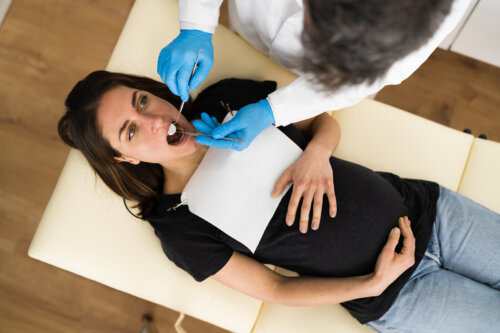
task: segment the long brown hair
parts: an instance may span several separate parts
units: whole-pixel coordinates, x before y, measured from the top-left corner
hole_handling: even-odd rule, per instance
[[[138,202],[139,214],[141,218],[145,218],[155,208],[155,197],[163,193],[164,175],[162,167],[158,164],[154,164],[142,162],[137,165],[116,162],[113,157],[120,157],[121,153],[112,148],[108,141],[102,135],[102,131],[97,124],[97,110],[104,94],[114,88],[120,86],[146,91],[163,99],[178,107],[181,102],[180,98],[172,93],[166,85],[150,78],[105,71],[95,71],[76,84],[69,94],[65,102],[66,112],[58,124],[58,131],[61,138],[68,145],[81,151],[91,166],[109,188],[125,199]],[[188,115],[191,110],[191,99],[185,104],[183,114]]]

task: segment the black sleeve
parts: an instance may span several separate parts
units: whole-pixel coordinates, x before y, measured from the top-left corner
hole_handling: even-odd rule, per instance
[[[160,240],[163,250],[166,255],[174,264],[188,273],[197,281],[200,282],[218,272],[228,261],[233,253],[233,249],[228,246],[217,237],[218,230],[207,222],[203,220],[199,219],[199,221],[183,221],[183,224],[177,223],[160,226],[154,225],[155,233]]]
[[[234,110],[238,110],[244,106],[258,101],[265,98],[276,89],[277,84],[273,81],[256,81],[244,79],[237,79],[234,78],[222,80],[210,86],[201,92],[195,100],[190,114],[186,116],[189,120],[199,118],[202,112],[205,112],[211,116],[215,116],[220,123],[227,113],[227,110],[221,106],[220,101],[227,103]]]

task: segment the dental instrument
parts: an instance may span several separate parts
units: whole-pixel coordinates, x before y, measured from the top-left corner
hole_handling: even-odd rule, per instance
[[[178,115],[176,121],[172,123],[169,127],[168,131],[168,135],[172,135],[176,133],[176,128],[175,123],[176,125],[178,121],[181,113],[183,109],[185,103],[186,102],[182,101],[180,106]],[[199,51],[198,51],[194,66],[191,72],[189,80],[190,81],[198,66],[199,54],[201,50]]]
[[[183,133],[187,135],[194,136],[206,136],[212,138],[213,138],[211,135],[202,133],[194,132],[184,131],[180,131]],[[216,139],[219,140],[233,141],[238,142],[242,142],[244,141],[240,139],[230,138],[219,138],[221,139]]]

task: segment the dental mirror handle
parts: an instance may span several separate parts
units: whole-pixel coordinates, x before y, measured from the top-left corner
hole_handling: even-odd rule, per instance
[[[198,67],[198,65],[199,55],[200,51],[198,51],[197,56],[195,62],[195,63],[191,72],[188,83],[188,87],[189,87],[189,83],[191,80],[195,72]],[[176,123],[178,122],[179,118],[184,106],[185,102],[183,100],[180,106],[179,111],[177,118],[175,122]]]

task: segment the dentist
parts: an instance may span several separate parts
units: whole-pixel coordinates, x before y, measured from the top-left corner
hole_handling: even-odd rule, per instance
[[[313,117],[325,111],[336,110],[350,106],[390,84],[398,84],[412,74],[429,56],[455,26],[466,11],[470,0],[238,0],[229,0],[228,7],[231,28],[263,53],[298,75],[297,79],[290,84],[269,94],[266,98],[241,108],[233,119],[221,125],[200,121],[194,125],[200,132],[211,134],[214,138],[199,136],[195,139],[200,143],[211,147],[244,150],[259,133],[270,125],[283,126]],[[157,69],[160,76],[174,94],[179,95],[185,102],[189,97],[189,88],[194,89],[206,78],[213,64],[212,36],[218,23],[219,10],[222,0],[179,0],[180,34],[160,52]],[[300,204],[300,226],[307,226],[312,214],[311,229],[317,229],[324,196],[328,199],[330,217],[337,216],[337,204],[334,187],[334,179],[329,160],[336,148],[340,137],[340,128],[337,128],[336,142],[311,142],[301,157],[285,171],[276,184],[272,196],[278,196],[289,182],[294,184],[287,212],[287,224],[295,219]],[[198,69],[190,80],[190,74],[199,53]],[[216,140],[224,137],[238,138],[245,142]]]
[[[364,98],[379,91],[386,85],[399,84],[417,69],[456,25],[467,9],[470,0],[368,0],[362,1],[328,0],[229,0],[228,7],[231,28],[262,52],[299,76],[294,82],[270,94],[267,98],[241,108],[234,119],[216,128],[211,133],[215,139],[231,135],[245,142],[220,141],[205,137],[197,137],[199,143],[219,148],[245,149],[260,132],[271,124],[279,126],[310,118],[325,111],[341,109],[357,103]],[[161,78],[173,92],[186,101],[189,95],[188,88],[195,89],[207,76],[213,63],[212,37],[218,22],[219,10],[222,0],[179,0],[180,35],[160,52],[157,69]],[[199,50],[201,50],[198,69],[190,81],[189,77]]]

